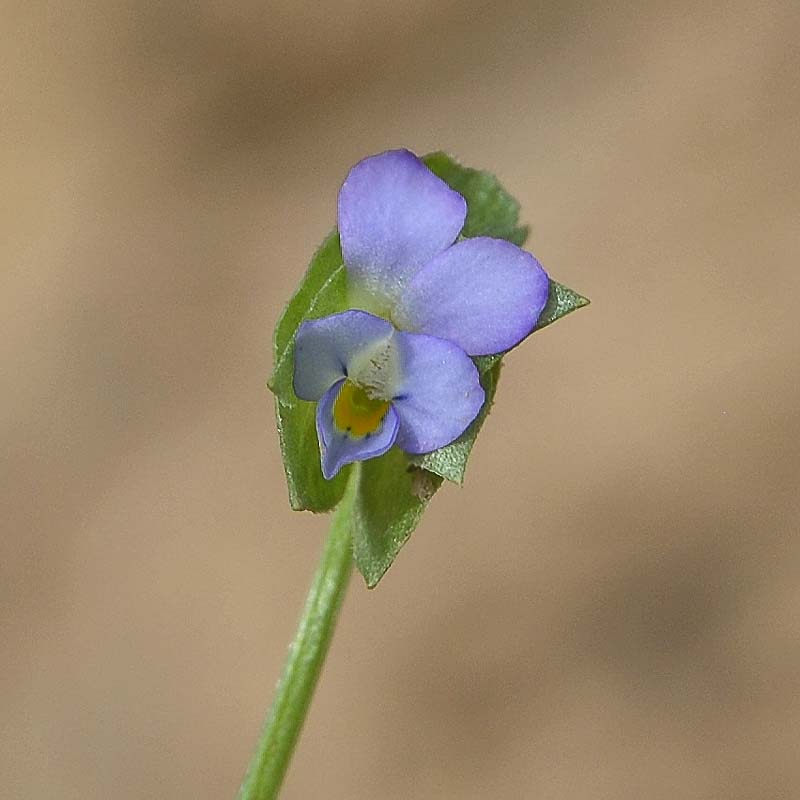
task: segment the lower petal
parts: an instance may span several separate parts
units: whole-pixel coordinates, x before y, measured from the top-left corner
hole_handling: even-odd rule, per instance
[[[470,355],[484,355],[504,352],[517,344],[532,331],[547,300],[550,282],[541,265],[531,254],[504,240],[476,237],[458,242],[436,257],[411,279],[405,288],[394,317],[400,328],[428,334],[453,341]]]
[[[323,476],[330,481],[344,465],[380,456],[391,448],[398,434],[399,423],[397,415],[391,406],[387,410],[385,415],[374,431],[361,436],[354,436],[346,430],[339,429],[334,419],[334,405],[346,381],[340,380],[327,390],[317,405],[316,423],[321,455],[321,463]]]
[[[480,384],[478,372],[473,362],[461,348],[450,342],[429,335],[397,333],[402,367],[402,377],[398,395],[393,398],[392,404],[401,423],[397,439],[398,446],[407,452],[416,454],[430,452],[449,444],[463,432],[477,415],[483,405],[485,394]]]

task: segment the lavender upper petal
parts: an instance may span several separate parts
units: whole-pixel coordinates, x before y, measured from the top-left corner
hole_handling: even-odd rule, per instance
[[[532,331],[547,300],[549,287],[548,277],[541,265],[531,254],[506,241],[484,237],[461,240],[439,255],[413,276],[406,286],[395,310],[395,320],[401,328],[437,336],[454,342],[472,356],[497,353],[510,349]]]
[[[364,159],[353,167],[341,187],[338,203],[338,223],[344,260],[349,280],[362,290],[390,299],[397,296],[405,280],[453,242],[463,226],[466,215],[466,201],[431,171],[409,150],[393,150]]]

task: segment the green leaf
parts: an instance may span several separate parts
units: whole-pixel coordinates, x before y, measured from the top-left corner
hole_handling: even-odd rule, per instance
[[[394,447],[383,456],[360,463],[352,478],[357,481],[355,499],[352,512],[354,559],[369,588],[373,588],[385,573],[417,525],[427,504],[442,482],[441,478],[411,464],[406,454]]]
[[[305,319],[316,318],[342,310],[346,302],[346,287],[341,248],[338,233],[335,231],[328,235],[313,257],[300,285],[285,308],[276,326],[273,343],[274,363],[273,371],[268,383],[270,389],[279,397],[286,392],[293,394],[291,383],[293,368],[294,337],[299,326]]]
[[[346,309],[346,283],[338,234],[332,233],[324,242],[313,258],[301,284],[284,311],[276,327],[274,341],[274,368],[268,384],[275,395],[277,423],[291,506],[294,510],[328,511],[338,503],[344,493],[350,469],[345,467],[331,482],[322,476],[315,421],[316,404],[298,399],[293,389],[294,338],[297,329],[304,319],[322,317]]]

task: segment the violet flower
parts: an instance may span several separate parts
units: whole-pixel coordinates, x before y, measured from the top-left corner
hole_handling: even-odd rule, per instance
[[[316,420],[323,474],[329,480],[346,464],[380,456],[394,445],[411,454],[429,453],[454,441],[478,415],[485,397],[472,356],[500,353],[513,347],[531,333],[548,298],[548,276],[533,255],[504,240],[480,237],[457,240],[468,212],[465,199],[435,175],[410,151],[398,149],[367,158],[352,167],[339,193],[338,222],[351,310],[302,323],[295,339],[294,390],[299,399],[318,401]]]

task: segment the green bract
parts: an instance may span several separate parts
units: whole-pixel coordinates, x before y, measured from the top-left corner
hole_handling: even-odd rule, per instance
[[[348,308],[346,278],[338,235],[335,231],[327,238],[313,258],[301,284],[287,306],[276,327],[274,341],[274,369],[268,385],[275,395],[278,428],[292,509],[328,512],[341,500],[349,480],[356,481],[352,519],[355,562],[370,588],[376,585],[418,523],[425,507],[444,479],[461,484],[472,447],[493,402],[502,364],[502,354],[475,358],[487,399],[478,417],[458,439],[438,451],[410,457],[395,447],[381,457],[345,468],[330,482],[322,476],[315,421],[316,404],[298,399],[293,391],[293,354],[295,333],[304,320],[326,316]],[[485,236],[504,239],[522,246],[529,230],[518,224],[519,206],[493,175],[461,166],[445,153],[434,153],[423,159],[430,169],[464,197],[469,207],[462,237]],[[551,279],[548,301],[536,326],[537,331],[590,301]]]

